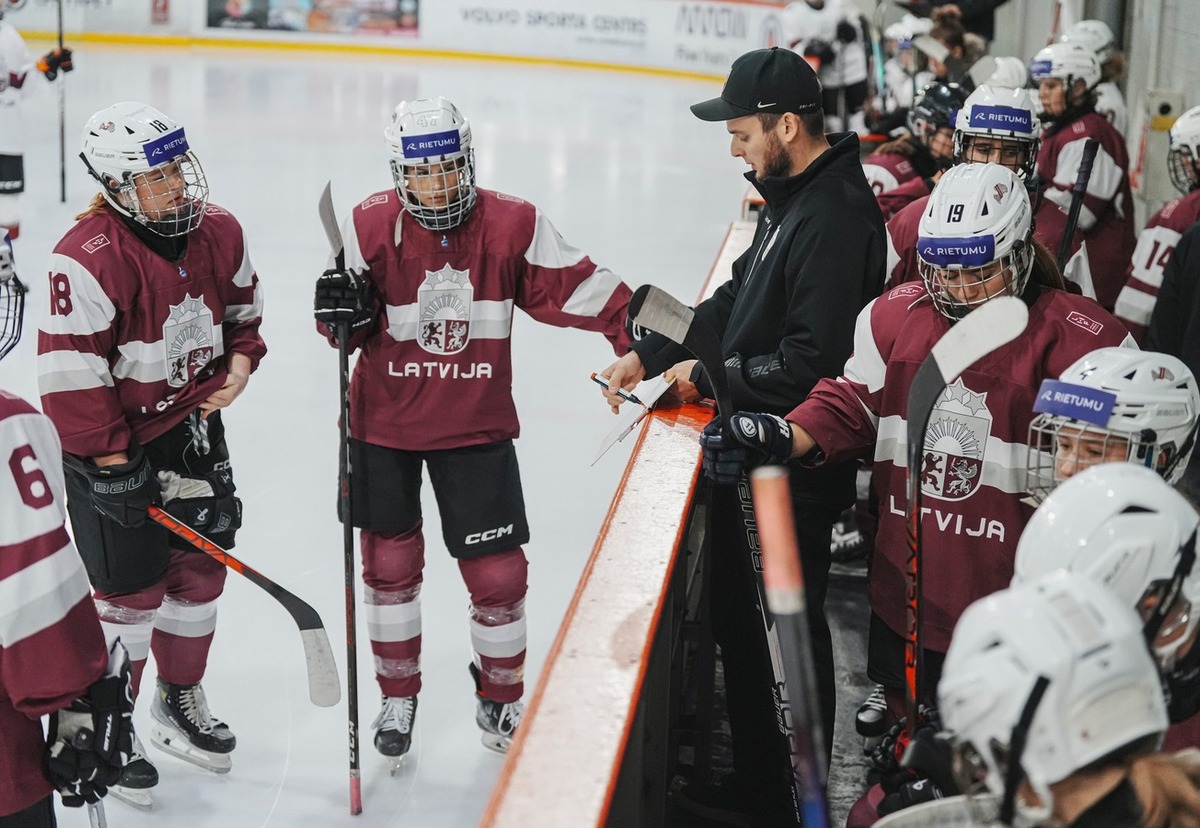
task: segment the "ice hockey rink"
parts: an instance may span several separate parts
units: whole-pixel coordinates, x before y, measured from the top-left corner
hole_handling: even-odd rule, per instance
[[[445,94],[472,122],[480,185],[529,199],[543,209],[566,239],[635,286],[651,281],[689,302],[700,288],[746,187],[722,126],[693,119],[687,105],[719,93],[719,83],[652,75],[480,61],[80,44],[66,85],[67,203],[59,203],[58,90],[32,72],[25,106],[26,188],[16,252],[18,273],[32,287],[23,342],[0,366],[0,386],[35,401],[36,327],[46,307],[45,273],[49,252],[96,190],[77,157],[81,126],[93,111],[121,99],[148,102],[180,120],[207,173],[214,201],[241,219],[265,293],[264,335],[270,351],[242,397],[225,413],[235,474],[246,513],[235,554],[318,608],[344,678],[345,663],[342,533],[335,518],[338,384],[336,353],[316,334],[311,318],[312,285],[329,255],[316,204],[325,182],[331,179],[339,216],[371,193],[392,186],[381,131],[398,100]],[[426,490],[427,569],[423,597],[423,685],[413,750],[395,778],[370,743],[379,697],[360,613],[358,656],[363,815],[350,817],[348,803],[347,703],[323,710],[309,703],[300,636],[284,609],[249,582],[230,572],[204,686],[214,713],[229,723],[239,739],[231,773],[219,777],[148,747],[161,775],[153,811],[144,814],[111,799],[106,805],[111,828],[142,826],[469,826],[477,824],[503,759],[480,746],[468,665],[467,592],[443,547],[432,494]],[[536,680],[620,476],[632,438],[589,466],[613,419],[587,375],[610,364],[614,354],[600,335],[546,327],[518,314],[514,329],[514,392],[524,428],[518,447],[531,526],[527,698]],[[61,826],[87,826],[87,813],[58,807]],[[148,737],[147,706],[140,705],[135,722]],[[578,716],[589,716],[587,698],[578,699]],[[152,664],[141,689],[154,688]]]

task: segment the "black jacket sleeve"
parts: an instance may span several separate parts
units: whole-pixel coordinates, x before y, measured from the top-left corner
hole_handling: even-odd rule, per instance
[[[1197,306],[1196,284],[1200,277],[1200,224],[1195,224],[1183,234],[1164,270],[1163,281],[1153,311],[1147,337],[1147,348],[1179,357],[1195,373],[1200,372],[1200,310]]]

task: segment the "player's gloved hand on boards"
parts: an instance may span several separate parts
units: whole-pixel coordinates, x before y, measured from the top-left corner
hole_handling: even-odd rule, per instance
[[[201,534],[208,535],[232,531],[240,528],[242,516],[242,502],[234,494],[236,489],[229,471],[224,469],[211,472],[201,477],[185,477],[171,471],[159,472],[157,476],[162,486],[163,509]]]
[[[160,502],[160,486],[141,446],[132,443],[127,452],[128,462],[107,466],[86,468],[92,504],[101,514],[125,527],[140,527],[147,519],[146,512],[149,507]]]
[[[783,463],[791,456],[793,448],[791,425],[782,418],[771,414],[748,412],[737,412],[731,417],[729,426],[725,427],[720,416],[713,419],[705,428],[700,438],[702,448],[704,473],[717,484],[734,484],[746,469],[765,464]]]
[[[836,32],[837,40],[843,43],[848,43],[852,42],[857,38],[858,30],[853,24],[846,20],[842,20],[837,23]]]
[[[131,667],[125,647],[117,640],[111,646],[106,673],[88,688],[87,693],[74,701],[68,708],[51,714],[45,757],[45,771],[52,784],[60,791],[64,806],[75,807],[97,801],[107,793],[108,786],[115,784],[132,753],[133,728],[132,723],[133,701],[131,686]]]
[[[73,54],[71,48],[61,48],[52,50],[41,57],[36,64],[37,69],[42,72],[47,79],[51,81],[55,80],[59,72],[67,73],[73,70]]]
[[[370,283],[365,277],[365,271],[329,269],[317,279],[314,300],[314,318],[328,325],[331,332],[336,333],[337,323],[348,323],[351,335],[374,321],[378,306],[378,300]]]
[[[817,39],[813,39],[808,41],[802,54],[807,57],[815,57],[823,64],[831,63],[835,59],[835,55],[831,45],[825,41]]]

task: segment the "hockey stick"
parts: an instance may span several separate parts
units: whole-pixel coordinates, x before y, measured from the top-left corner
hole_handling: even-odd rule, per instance
[[[906,518],[909,550],[905,569],[906,577],[907,632],[905,646],[906,705],[910,735],[916,731],[921,693],[925,686],[921,549],[921,481],[926,432],[932,411],[950,383],[977,361],[1013,340],[1023,332],[1028,322],[1028,308],[1019,298],[1007,296],[989,300],[956,323],[939,339],[921,365],[910,386],[907,403],[907,495]]]
[[[339,512],[343,527],[343,548],[345,588],[347,652],[348,735],[349,745],[350,807],[352,815],[362,814],[362,804],[360,762],[358,753],[359,737],[357,674],[356,616],[354,569],[354,543],[351,490],[351,462],[349,436],[349,323],[340,321],[335,329],[338,345],[340,390],[339,394],[340,416],[339,449]],[[334,255],[336,268],[344,268],[344,244],[336,218],[331,191],[331,182],[327,182],[318,205],[320,218]]]
[[[60,203],[66,203],[66,161],[65,118],[65,89],[64,85],[65,77],[60,75],[58,79],[59,142],[60,156]],[[61,54],[63,48],[64,38],[63,9],[63,0],[57,0],[57,25],[58,49]]]
[[[702,364],[713,388],[719,412],[724,423],[734,412],[722,355],[720,338],[710,326],[696,318],[693,310],[656,287],[645,285],[633,292],[628,307],[628,316],[632,323],[658,333],[689,350]],[[750,557],[758,594],[758,606],[763,622],[773,675],[773,695],[777,722],[788,746],[793,776],[793,806],[797,820],[802,819],[804,795],[799,788],[801,759],[797,754],[797,740],[793,738],[789,700],[778,632],[767,608],[759,551],[759,536],[748,482],[744,472],[736,485],[742,516],[746,552]],[[808,761],[820,763],[819,755],[815,753]],[[816,751],[819,739],[809,739]]]
[[[1088,138],[1085,143],[1076,180],[1071,190],[1071,199],[1064,229],[1057,252],[1056,261],[1059,272],[1062,273],[1069,256],[1073,235],[1077,226],[1084,198],[1086,194],[1094,163],[1099,147],[1099,142],[1092,138]]]
[[[337,704],[340,699],[340,686],[338,680],[336,665],[323,623],[317,611],[309,604],[235,557],[229,552],[158,506],[151,506],[147,511],[148,516],[155,522],[232,570],[243,576],[275,598],[291,616],[299,628],[303,645],[308,676],[310,700],[317,706],[329,707]]]
[[[796,539],[786,466],[765,466],[754,470],[750,476],[755,512],[763,554],[763,581],[767,604],[776,621],[789,698],[799,700],[792,709],[796,724],[793,733],[796,744],[798,792],[802,803],[803,825],[807,828],[829,826],[825,772],[818,749],[821,721],[802,569]]]

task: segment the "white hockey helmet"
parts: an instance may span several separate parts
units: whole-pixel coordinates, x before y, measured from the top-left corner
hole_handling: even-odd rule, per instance
[[[14,267],[11,240],[6,232],[0,243],[0,360],[15,348],[21,337],[23,325],[23,316],[26,288],[16,276]]]
[[[1032,271],[1034,257],[1031,208],[1026,188],[1015,172],[997,164],[959,164],[944,173],[932,193],[918,226],[918,270],[937,309],[948,318],[958,319],[980,304],[1000,295],[1022,295]]]
[[[1080,44],[1092,51],[1101,65],[1111,58],[1115,50],[1115,39],[1112,31],[1108,25],[1099,20],[1082,20],[1068,27],[1060,37],[1059,42]]]
[[[1169,141],[1168,162],[1171,179],[1174,185],[1181,193],[1186,194],[1200,186],[1200,128],[1200,106],[1185,111],[1169,129]]]
[[[1006,88],[981,85],[971,93],[958,113],[955,125],[954,148],[956,161],[969,163],[977,159],[965,157],[978,138],[988,139],[989,148],[1003,160],[995,161],[1011,169],[1024,179],[1033,177],[1040,141],[1040,125],[1030,92],[1023,88]]]
[[[1042,803],[1039,808],[1018,800],[1014,803],[1019,813],[1036,820],[1048,818],[1054,808],[1050,786],[1097,761],[1155,749],[1168,723],[1162,687],[1135,612],[1106,588],[1082,575],[1060,572],[1038,581],[999,591],[970,605],[956,624],[938,687],[939,709],[945,727],[953,734],[956,775],[965,794],[982,788],[1004,795],[1010,769],[1032,787]]]
[[[6,12],[14,11],[18,11],[26,5],[27,0],[0,0],[0,19],[3,19]]]
[[[393,179],[403,207],[424,227],[434,230],[447,230],[460,224],[467,219],[477,200],[475,164],[470,125],[453,103],[441,96],[402,102],[394,110],[390,123],[384,132],[390,154]]]
[[[1200,516],[1185,498],[1153,471],[1130,463],[1107,463],[1087,469],[1056,488],[1033,514],[1017,545],[1013,585],[1031,582],[1060,569],[1080,573],[1104,585],[1143,616],[1144,631],[1162,668],[1172,667],[1182,646],[1190,643],[1200,617],[1200,567],[1195,564],[1197,531],[1200,526]]]
[[[104,197],[114,208],[161,236],[172,237],[184,235],[200,226],[209,196],[209,188],[201,165],[189,146],[183,127],[159,110],[138,102],[121,102],[102,109],[90,117],[83,130],[81,157],[91,175],[101,184]]]
[[[995,67],[991,75],[985,80],[984,85],[996,88],[1019,89],[1028,87],[1029,77],[1028,68],[1024,61],[1019,58],[1010,56],[996,56],[995,61]]]
[[[1120,347],[1107,347],[1089,353],[1068,367],[1057,379],[1043,380],[1034,404],[1035,415],[1028,430],[1027,489],[1039,503],[1056,485],[1089,466],[1102,462],[1125,461],[1145,466],[1172,483],[1182,478],[1195,444],[1200,406],[1200,385],[1189,368],[1178,358],[1160,353]]]
[[[1063,81],[1068,107],[1075,98],[1075,81],[1083,81],[1088,91],[1095,89],[1101,78],[1101,67],[1093,51],[1079,43],[1071,42],[1058,42],[1045,47],[1037,52],[1030,64],[1030,76],[1036,82],[1044,78],[1056,78]]]

